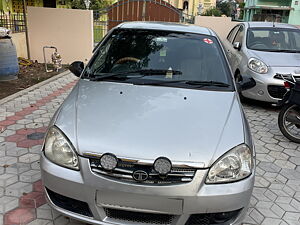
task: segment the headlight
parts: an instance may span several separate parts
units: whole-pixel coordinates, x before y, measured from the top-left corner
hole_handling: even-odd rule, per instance
[[[153,166],[154,166],[154,170],[160,174],[161,175],[166,175],[171,171],[172,167],[171,161],[168,158],[164,157],[160,157],[156,159]]]
[[[242,144],[234,148],[228,152],[215,162],[209,171],[206,179],[206,183],[225,183],[237,181],[247,177],[251,174],[253,167],[253,158],[252,153],[248,146]]]
[[[250,58],[249,63],[248,61],[248,66],[252,71],[262,74],[264,74],[268,72],[268,68],[266,64],[260,60],[259,60],[255,58]]]
[[[112,154],[108,153],[105,153],[105,154],[101,156],[100,160],[100,164],[103,169],[108,170],[112,170],[116,168],[118,161],[116,156]]]
[[[79,170],[78,160],[78,156],[77,155],[74,151],[72,146],[66,138],[59,129],[55,127],[51,127],[48,132],[45,141],[45,156],[51,161],[61,166],[70,168],[71,169]]]

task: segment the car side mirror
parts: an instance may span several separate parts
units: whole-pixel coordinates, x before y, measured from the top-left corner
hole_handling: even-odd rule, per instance
[[[69,70],[76,76],[79,77],[81,74],[84,68],[84,63],[80,61],[76,61],[74,62],[69,66]]]
[[[239,42],[234,42],[233,44],[233,48],[239,50],[241,49],[241,43]]]
[[[241,82],[240,80],[237,84],[237,88],[242,91],[249,89],[250,89],[256,86],[256,82],[251,76],[247,75],[242,75],[241,78],[242,76]]]

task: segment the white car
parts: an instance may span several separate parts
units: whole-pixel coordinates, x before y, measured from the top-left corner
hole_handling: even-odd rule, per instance
[[[231,67],[237,82],[241,81],[245,75],[250,76],[255,80],[256,84],[253,88],[242,91],[242,96],[256,100],[275,103],[282,99],[286,91],[283,80],[277,73],[282,74],[292,74],[296,77],[300,78],[300,30],[296,27],[292,25],[267,22],[245,22],[239,24],[232,29],[224,42],[224,44]]]

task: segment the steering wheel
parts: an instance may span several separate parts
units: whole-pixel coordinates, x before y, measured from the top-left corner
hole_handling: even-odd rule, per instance
[[[114,64],[121,64],[128,61],[136,62],[136,63],[140,62],[140,59],[133,57],[124,57],[120,59],[115,62]]]
[[[255,41],[251,43],[251,46],[259,44],[263,44],[263,43],[259,41]]]
[[[251,43],[251,46],[252,48],[256,46],[256,47],[260,46],[258,47],[263,47],[267,48],[267,45],[258,41]]]

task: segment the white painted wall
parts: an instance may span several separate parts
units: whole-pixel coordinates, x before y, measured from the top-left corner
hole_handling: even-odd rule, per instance
[[[92,54],[93,46],[93,16],[92,11],[86,10],[63,9],[59,8],[28,7],[28,22],[29,44],[31,59],[40,62],[44,62],[43,55],[43,46],[53,46],[57,47],[58,51],[61,55],[63,64],[69,64],[77,60],[83,61],[85,62],[89,60]],[[47,58],[50,59],[50,56],[53,51],[47,51]]]
[[[209,28],[215,31],[221,39],[225,39],[230,31],[238,22],[235,22],[231,21],[231,17],[221,17],[203,16],[196,16],[195,19],[195,25],[199,25],[200,26]]]
[[[26,37],[25,32],[20,32],[22,33],[13,33],[12,36],[12,40],[16,48],[17,54],[18,58],[19,57],[27,58],[27,54]]]

